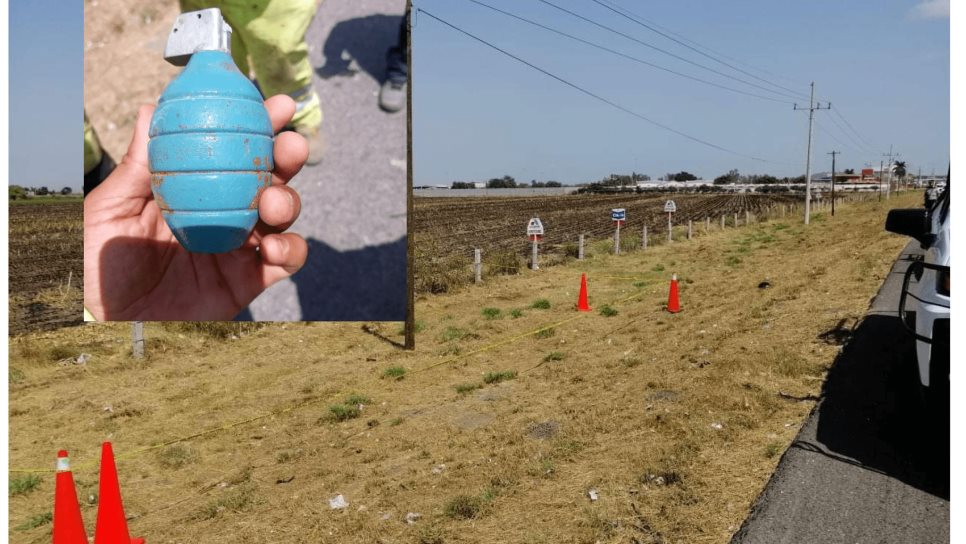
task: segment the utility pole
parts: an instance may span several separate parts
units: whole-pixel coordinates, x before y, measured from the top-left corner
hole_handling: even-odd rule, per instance
[[[882,197],[882,193],[883,169],[883,161],[880,160],[880,168],[878,182],[878,189],[879,197],[878,199],[881,203]]]
[[[899,153],[893,153],[893,146],[894,145],[890,144],[890,152],[887,154],[883,153],[882,156],[884,157],[888,157],[888,161],[887,165],[890,167],[887,185],[886,196],[887,201],[891,197],[892,183],[892,175],[893,157],[898,158]]]
[[[820,102],[814,103],[814,82],[811,82],[810,102],[808,108],[798,108],[797,103],[793,105],[793,110],[803,110],[807,109],[809,112],[808,135],[807,143],[806,170],[805,212],[804,223],[809,225],[810,213],[811,187],[810,172],[811,147],[813,119],[815,110],[830,109],[831,105],[829,101],[823,109]]]
[[[831,197],[832,201],[831,208],[831,214],[834,218],[835,212],[835,174],[836,170],[835,165],[836,155],[842,153],[839,151],[832,150],[834,151],[827,153],[832,155],[832,164],[831,187]]]

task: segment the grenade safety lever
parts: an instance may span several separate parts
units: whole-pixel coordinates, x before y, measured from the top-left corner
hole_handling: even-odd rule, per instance
[[[165,60],[176,66],[186,66],[192,54],[202,50],[221,51],[230,54],[230,47],[232,28],[224,21],[218,8],[212,8],[193,12],[185,13],[178,17],[168,38],[164,53]]]
[[[182,13],[173,25],[163,56],[169,63],[186,68],[164,89],[150,124],[148,147],[152,192],[166,222],[180,244],[191,253],[223,253],[242,247],[258,220],[258,203],[261,192],[272,183],[274,133],[261,94],[247,77],[238,70],[230,54],[231,28],[223,19],[218,8]]]

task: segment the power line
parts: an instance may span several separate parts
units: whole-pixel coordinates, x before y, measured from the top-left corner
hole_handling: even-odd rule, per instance
[[[639,44],[667,55],[684,62],[719,75],[768,92],[791,98],[800,98],[800,96],[792,95],[763,86],[731,75],[686,58],[638,39],[632,36],[579,14],[557,5],[547,0],[538,0],[538,1],[610,32],[614,33]]]
[[[840,145],[854,151],[860,156],[877,155],[877,153],[857,148],[842,140],[818,121],[816,118],[813,122],[820,130]],[[803,109],[797,111],[808,111]]]
[[[871,153],[856,148],[841,140],[837,137],[830,131],[821,124],[818,120],[814,120],[815,125],[827,135],[831,138],[837,143],[852,150],[856,152],[860,155],[868,155]]]
[[[843,134],[858,147],[852,148],[855,150],[861,150],[865,153],[874,154],[874,151],[868,148],[853,137],[850,132],[846,131],[839,123],[834,117],[830,116],[828,119],[834,124],[839,131]]]
[[[697,53],[703,56],[730,68],[767,84],[793,93],[801,99],[806,97],[797,91],[762,78],[724,61],[714,56],[704,52],[684,42],[673,37],[642,21],[637,18],[622,12],[610,6],[599,0],[590,0],[593,2],[633,22]]]
[[[707,54],[683,42],[688,42],[704,49],[714,52],[723,57],[776,77],[789,78],[773,74],[762,69],[751,66],[738,60],[717,52],[713,49],[688,39],[680,34],[674,32],[634,12],[607,0],[590,0],[660,35],[704,56],[747,75],[764,82],[792,92],[796,91],[759,77],[722,61],[713,55]],[[832,120],[838,128],[865,153],[873,153],[872,147],[842,114],[840,108],[834,108],[836,114],[851,130],[851,134],[840,126],[833,118]],[[676,39],[668,34],[672,34],[681,39]],[[857,136],[858,140],[851,135]],[[799,96],[806,98],[803,94]]]
[[[470,2],[559,35],[584,44],[651,67],[688,79],[733,92],[753,97],[780,103],[791,104],[792,102],[778,98],[753,93],[716,83],[670,69],[607,47],[603,45],[581,38],[554,28],[501,9],[477,0],[466,0]]]
[[[757,67],[734,57],[724,54],[687,37],[683,35],[644,17],[614,2],[607,2],[610,6],[615,7],[623,12],[634,16],[677,37],[682,40],[702,49],[716,53],[719,56],[767,75],[803,85],[807,83],[802,80],[798,80]],[[801,95],[803,99],[806,95]]]
[[[660,123],[590,91],[527,61],[489,42],[438,17],[422,8],[415,8],[420,12],[460,33],[477,41],[493,49],[578,91],[610,106],[660,128],[701,144],[727,153],[761,162],[773,162],[765,159],[744,154],[710,142],[701,139]]]
[[[861,135],[844,116],[837,107],[832,109],[846,124],[865,145],[871,149],[874,147],[867,141]]]

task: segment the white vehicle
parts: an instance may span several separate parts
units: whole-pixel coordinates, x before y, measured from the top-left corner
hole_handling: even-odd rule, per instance
[[[889,211],[885,230],[913,237],[920,242],[925,252],[922,260],[911,263],[905,275],[899,305],[899,316],[905,326],[915,338],[919,379],[929,409],[948,410],[949,402],[950,338],[950,190],[946,189],[930,209],[900,209]],[[906,310],[915,312],[914,327],[907,319]]]

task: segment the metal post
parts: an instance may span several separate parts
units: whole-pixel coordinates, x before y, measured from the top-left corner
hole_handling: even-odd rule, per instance
[[[723,231],[726,225],[726,220],[724,215],[722,215],[720,219],[721,229]]]
[[[668,236],[668,242],[673,242],[673,233],[672,214],[668,212],[668,230],[667,228]]]
[[[480,283],[481,281],[482,270],[481,255],[481,249],[477,248],[478,249],[474,249],[474,267],[475,283]]]
[[[746,209],[745,212],[745,217],[746,221],[745,224],[748,225],[750,224],[750,211]]]
[[[692,220],[688,219],[688,224],[687,239],[691,241],[693,233],[692,226]]]
[[[615,230],[614,241],[614,254],[619,256],[620,252],[620,223],[618,220],[617,225]]]
[[[407,260],[406,264],[407,280],[407,299],[404,332],[405,337],[404,342],[405,349],[411,351],[415,350],[416,325],[415,314],[415,245],[414,241],[415,235],[413,190],[413,168],[407,168],[407,181],[406,188],[407,194],[406,213],[407,245]],[[412,98],[411,85],[407,85],[406,110],[407,125],[412,127]],[[405,18],[407,36],[412,36],[412,19],[415,15],[412,11],[412,0],[407,0],[406,12],[413,15]],[[413,165],[413,150],[412,139],[407,138],[406,153],[407,164]],[[411,48],[406,48],[407,64],[409,77],[413,76],[413,62]]]
[[[738,214],[736,211],[734,214],[734,227],[736,227],[737,228],[739,224],[738,221]]]
[[[647,225],[643,225],[642,240],[642,249],[647,250],[648,240]]]
[[[133,349],[132,347],[133,357],[139,359],[144,357],[144,346],[143,321],[134,321],[132,324],[132,329]]]
[[[705,227],[705,231],[706,233],[710,231],[710,217],[706,215],[706,219],[705,223],[706,223]]]
[[[880,160],[880,169],[878,181],[877,185],[878,189],[878,200],[881,201],[882,199],[882,188],[883,166],[883,161]]]
[[[531,266],[531,270],[539,270],[538,263],[538,243],[535,238],[532,243],[532,251]]]
[[[888,155],[883,154],[883,156],[888,156],[889,160],[888,164],[890,167],[888,179],[886,187],[886,197],[887,201],[890,198],[892,189],[892,177],[893,155],[893,147],[890,143],[890,151]]]
[[[835,165],[836,155],[842,153],[834,150],[828,154],[832,154],[832,165],[831,188],[831,214],[834,218],[835,212]]]
[[[578,253],[577,260],[584,260],[584,241],[585,235],[581,233],[578,238]]]

